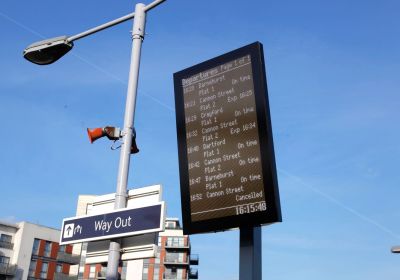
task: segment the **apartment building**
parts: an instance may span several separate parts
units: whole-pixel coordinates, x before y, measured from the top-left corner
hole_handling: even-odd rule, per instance
[[[0,222],[0,280],[6,280],[11,279],[16,280],[35,279],[62,280],[77,279],[69,276],[70,266],[79,263],[79,256],[72,254],[72,245],[60,246],[58,242],[60,237],[60,230],[26,222],[15,223]]]
[[[184,235],[178,219],[174,218],[167,218],[165,231],[159,233],[156,257],[150,258],[137,259],[133,261],[126,260],[121,262],[119,270],[121,280],[129,279],[130,280],[144,280],[189,279],[198,279],[198,269],[193,267],[199,265],[199,257],[195,254],[191,254],[191,248],[189,236]],[[81,257],[79,279],[85,280],[106,279],[107,262],[104,262],[106,259],[99,263],[93,263],[92,261],[86,262],[88,243],[84,243],[81,248]]]
[[[174,218],[166,218],[165,231],[149,236],[146,241],[149,241],[158,245],[145,247],[145,242],[136,241],[142,237],[128,238],[124,238],[122,247],[121,262],[119,269],[120,279],[139,280],[192,279],[198,279],[198,271],[193,267],[199,264],[199,260],[198,255],[191,254],[191,248],[189,236],[184,235],[178,219]],[[81,255],[80,265],[70,269],[79,276],[77,277],[82,280],[106,279],[109,240],[78,244],[74,244],[73,253]],[[114,194],[101,195],[103,196],[83,195],[79,196],[76,216],[105,212],[112,210],[114,203]],[[129,191],[127,202],[128,206],[148,203],[149,199],[145,194],[152,193],[152,202],[160,200],[161,194],[161,186],[156,185]],[[152,247],[154,251],[151,255],[157,257],[152,257],[143,253],[142,257],[137,257],[141,250],[147,253]],[[135,246],[129,246],[131,240]]]
[[[166,218],[165,231],[159,233],[157,254],[155,258],[145,259],[143,263],[143,267],[142,280],[153,280],[176,279],[198,279],[198,269],[193,267],[199,265],[199,258],[197,254],[191,254],[191,249],[190,240],[188,235],[183,235],[183,231],[177,218]]]

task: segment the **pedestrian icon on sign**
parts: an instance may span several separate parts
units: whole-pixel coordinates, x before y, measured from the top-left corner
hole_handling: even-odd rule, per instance
[[[72,224],[66,224],[64,228],[63,238],[69,238],[73,237],[74,231],[74,223],[70,223]]]
[[[82,226],[81,226],[78,224],[75,228],[73,232],[73,234],[77,234],[77,233],[81,234],[82,232]]]

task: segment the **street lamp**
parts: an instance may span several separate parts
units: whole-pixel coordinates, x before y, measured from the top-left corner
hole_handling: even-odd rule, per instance
[[[135,12],[116,19],[78,34],[70,37],[66,36],[62,36],[44,40],[42,41],[36,42],[28,46],[23,52],[24,57],[31,62],[40,65],[45,65],[50,64],[56,61],[72,49],[73,45],[73,41],[75,41],[103,30],[113,26],[131,19],[135,17],[136,9]],[[157,0],[147,5],[142,7],[145,13],[150,10],[154,8],[166,0]],[[143,23],[143,32],[145,23]],[[144,35],[143,33],[142,39],[144,39]]]
[[[67,36],[58,37],[49,39],[37,42],[27,47],[24,51],[24,57],[31,62],[40,65],[45,65],[50,64],[56,61],[72,49],[73,45],[73,41],[69,41]]]
[[[141,45],[145,35],[145,31],[146,13],[166,0],[157,0],[147,5],[140,3],[136,4],[135,8],[135,12],[70,37],[66,36],[58,37],[38,42],[27,47],[24,51],[24,57],[31,62],[40,65],[45,65],[50,64],[56,61],[73,48],[73,42],[90,35],[133,18],[134,20],[132,34],[132,46],[130,70],[126,102],[124,122],[124,126],[121,132],[121,137],[122,141],[115,199],[114,209],[126,208],[127,188],[127,184],[132,143],[132,139],[134,136],[134,131],[133,127],[135,110],[139,71],[141,49]],[[107,273],[107,280],[118,280],[118,269],[121,249],[120,244],[120,240],[113,240],[110,242]]]
[[[394,246],[391,248],[391,252],[394,253],[400,253],[400,246]]]

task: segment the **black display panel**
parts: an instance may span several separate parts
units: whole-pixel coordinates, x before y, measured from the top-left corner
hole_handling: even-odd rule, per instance
[[[174,74],[175,97],[179,160],[183,228],[185,234],[225,230],[232,228],[277,222],[281,221],[281,215],[268,99],[262,43],[257,42],[178,72]]]

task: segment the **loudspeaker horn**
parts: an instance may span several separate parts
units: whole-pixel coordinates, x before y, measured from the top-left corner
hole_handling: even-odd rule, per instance
[[[88,138],[89,136],[90,143],[92,143],[98,139],[102,137],[106,136],[106,133],[104,129],[102,128],[92,128],[94,129],[87,128]]]

